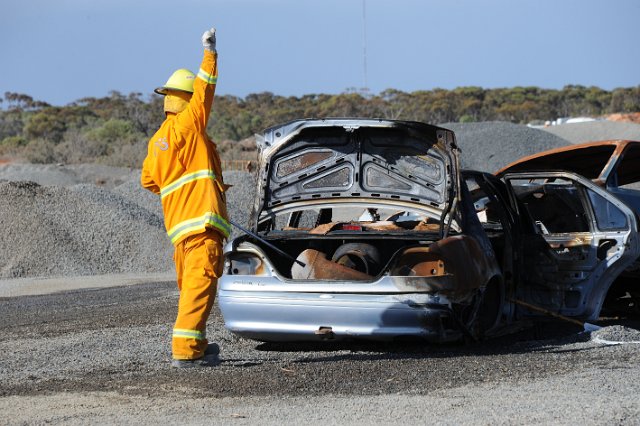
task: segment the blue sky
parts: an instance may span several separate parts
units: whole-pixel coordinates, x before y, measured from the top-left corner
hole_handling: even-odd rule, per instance
[[[175,68],[197,69],[201,55],[200,35],[211,26],[217,27],[220,70],[218,93],[240,96],[267,91],[286,96],[319,93],[339,93],[364,86],[363,57],[363,0],[54,0],[5,1],[0,18],[0,93],[7,91],[23,93],[59,106],[87,96],[104,97],[111,91],[149,93],[164,82]],[[366,0],[367,86],[373,94],[389,88],[409,91],[466,86],[496,87],[533,86],[558,89],[568,84],[592,85],[607,89],[640,85],[640,0]]]

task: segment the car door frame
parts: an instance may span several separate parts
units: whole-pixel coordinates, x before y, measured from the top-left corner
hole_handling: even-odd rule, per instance
[[[579,301],[579,306],[569,308],[563,304],[559,305],[551,303],[543,307],[561,314],[591,320],[597,319],[609,288],[615,280],[640,254],[640,247],[637,217],[633,210],[617,197],[582,176],[572,172],[563,171],[512,172],[501,176],[510,195],[511,207],[520,219],[521,243],[519,249],[523,258],[530,257],[534,247],[528,244],[527,238],[531,237],[527,221],[532,219],[515,194],[510,182],[516,179],[531,179],[546,180],[559,178],[569,180],[585,188],[581,193],[581,201],[588,204],[585,213],[588,217],[589,231],[591,235],[591,250],[597,250],[596,241],[613,240],[618,241],[616,253],[607,254],[606,259],[601,259],[593,273],[581,284],[568,284],[565,291],[584,291]],[[617,230],[601,230],[598,225],[592,202],[586,191],[592,191],[620,210],[626,218],[626,228]],[[533,271],[528,270],[536,264],[521,262],[516,292],[516,297],[520,300],[537,305],[542,304],[528,293],[526,287]],[[565,233],[554,233],[553,235],[563,234],[567,240],[578,236],[575,231]],[[541,236],[553,251],[554,250],[549,243],[553,238]],[[562,237],[558,237],[555,242],[561,241]],[[524,311],[527,315],[533,312]],[[622,239],[622,234],[627,236]],[[580,266],[578,261],[576,268]]]

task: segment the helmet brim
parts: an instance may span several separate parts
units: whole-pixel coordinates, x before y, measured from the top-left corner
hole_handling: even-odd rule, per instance
[[[165,96],[166,95],[171,91],[183,92],[184,93],[193,94],[193,92],[176,88],[164,86],[163,87],[159,87],[155,89],[154,90],[155,93]]]

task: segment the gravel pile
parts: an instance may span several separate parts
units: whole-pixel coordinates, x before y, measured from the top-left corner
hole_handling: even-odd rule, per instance
[[[140,187],[139,171],[91,165],[67,166],[21,164],[0,166],[0,195],[0,225],[4,231],[0,247],[0,278],[88,275],[115,273],[130,273],[171,272],[173,268],[172,247],[165,233],[162,210],[159,197]],[[247,224],[255,192],[253,176],[247,172],[225,172],[225,181],[233,186],[228,193],[229,215],[240,224]]]
[[[162,218],[163,216],[162,206],[159,197],[155,194],[142,188],[140,184],[139,173],[138,173],[135,178],[125,182],[113,188],[112,192],[128,201],[137,205],[141,208]]]
[[[229,171],[223,173],[225,183],[232,186],[227,192],[227,202],[228,212],[231,220],[244,227],[248,226],[249,217],[255,201],[256,189],[255,175],[247,172],[239,171]],[[231,236],[233,238],[240,235],[240,231],[234,227]]]
[[[522,157],[550,149],[566,146],[569,142],[548,132],[520,125],[504,122],[482,122],[478,123],[447,123],[438,125],[455,132],[458,143],[461,149],[461,164],[463,168],[472,169],[489,172],[493,172]]]
[[[172,262],[170,246],[164,233],[161,217],[108,190],[87,184],[74,185],[68,188],[56,186],[41,186],[33,182],[0,182],[0,226],[3,230],[3,238],[0,247],[0,278],[17,278],[22,277],[84,275],[130,272],[161,272],[171,270]]]
[[[640,330],[620,325],[614,325],[605,327],[591,333],[592,340],[597,341],[615,342],[624,343],[640,343]]]
[[[565,139],[573,144],[577,144],[592,141],[615,139],[619,139],[640,140],[640,124],[625,122],[616,122],[615,121],[598,121],[564,124],[543,128],[544,131]]]
[[[92,164],[72,165],[60,165],[48,164],[44,165],[36,164],[25,164],[13,163],[0,166],[0,180],[21,181],[31,181],[43,185],[69,186],[84,183],[89,183],[108,188],[112,188],[125,182],[139,177],[139,170],[133,169]]]

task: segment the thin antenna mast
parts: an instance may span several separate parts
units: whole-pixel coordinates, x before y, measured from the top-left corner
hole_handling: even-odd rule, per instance
[[[363,87],[364,91],[368,91],[367,72],[367,60],[366,37],[366,0],[362,0],[362,8],[363,30],[363,82],[364,86]]]

